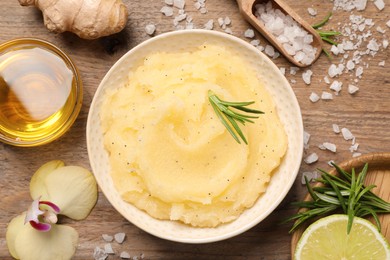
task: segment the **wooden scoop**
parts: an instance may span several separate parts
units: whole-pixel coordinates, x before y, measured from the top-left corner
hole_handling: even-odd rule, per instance
[[[314,60],[313,59],[312,63],[318,58],[321,53],[322,49],[322,41],[318,33],[302,18],[291,8],[287,4],[281,0],[237,0],[239,7],[241,13],[248,22],[255,28],[275,47],[291,62],[297,66],[302,67],[306,67],[312,64],[304,64],[295,60],[293,56],[287,53],[287,52],[278,40],[265,28],[264,24],[255,17],[254,12],[254,8],[255,4],[259,4],[264,3],[271,1],[274,9],[279,9],[284,13],[291,16],[298,24],[308,32],[313,35],[313,42],[310,44],[317,49]]]

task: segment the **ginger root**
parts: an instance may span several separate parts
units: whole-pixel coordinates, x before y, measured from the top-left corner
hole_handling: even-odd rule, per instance
[[[51,32],[61,33],[67,31],[73,32],[81,38],[86,39],[94,39],[119,32],[126,26],[128,12],[126,7],[121,0],[38,0],[19,0],[19,3],[23,6],[35,6],[42,11],[45,25]]]

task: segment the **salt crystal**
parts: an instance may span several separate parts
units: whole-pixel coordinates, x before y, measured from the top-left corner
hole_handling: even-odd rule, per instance
[[[308,132],[304,131],[303,136],[304,146],[306,150],[308,148],[308,144],[310,139],[310,135],[311,136]]]
[[[214,21],[211,19],[204,25],[204,29],[211,30],[213,29],[214,25]]]
[[[375,0],[374,3],[374,4],[380,11],[384,9],[385,5],[384,1],[382,0]]]
[[[265,53],[269,56],[271,57],[275,54],[275,50],[274,50],[273,46],[269,45],[266,45],[265,49]]]
[[[232,34],[234,33],[232,32],[231,28],[227,28],[223,31],[225,31],[225,33]]]
[[[318,148],[322,150],[326,150],[326,148],[323,144],[319,144],[321,145],[318,145]]]
[[[383,48],[386,49],[387,49],[388,45],[389,45],[389,41],[386,39],[385,38],[382,42]]]
[[[333,97],[332,93],[331,93],[324,91],[323,91],[321,95],[321,99],[324,100],[332,100],[333,98]]]
[[[201,14],[206,14],[208,12],[206,8],[204,7],[203,7],[199,10]]]
[[[225,17],[224,22],[224,24],[229,25],[231,24],[231,19],[229,17]]]
[[[254,30],[250,29],[248,29],[244,32],[244,36],[247,38],[253,38],[255,35]]]
[[[297,71],[299,71],[299,68],[297,67],[292,67],[294,66],[290,67],[290,74],[292,75],[296,75]]]
[[[198,10],[202,7],[200,2],[196,2],[194,5],[194,7]]]
[[[315,170],[314,172],[303,172],[302,175],[301,182],[302,184],[306,184],[306,180],[307,178],[308,182],[311,182],[316,181],[314,180],[318,178],[318,174]]]
[[[225,19],[221,17],[219,18],[218,19],[218,23],[221,28],[224,24],[225,26],[224,20]]]
[[[333,160],[328,161],[327,163],[330,167],[334,167],[335,161]]]
[[[355,64],[352,60],[348,60],[347,64],[346,65],[347,69],[349,70],[353,70],[355,68]]]
[[[379,49],[379,45],[377,43],[375,38],[374,38],[370,40],[367,46],[368,49],[374,51],[378,51]]]
[[[350,149],[349,147],[350,152],[354,152],[358,150],[359,144],[357,143],[354,144],[350,146]]]
[[[108,242],[112,242],[114,238],[113,237],[113,236],[107,234],[103,234],[102,237],[104,241]]]
[[[315,102],[319,101],[320,98],[319,95],[314,92],[311,93],[309,98],[311,102],[315,103]]]
[[[304,159],[305,163],[307,164],[311,164],[317,161],[318,161],[318,155],[316,153],[312,153]]]
[[[341,88],[343,83],[336,80],[335,81],[334,80],[330,86],[330,89],[336,92],[336,95],[338,95],[341,90]]]
[[[165,2],[164,0],[165,4],[169,5],[173,5],[173,2],[175,1],[171,0],[165,0]]]
[[[284,76],[286,72],[286,69],[284,68],[279,68],[280,71]]]
[[[311,77],[313,73],[311,70],[306,70],[306,71],[302,73],[302,77],[304,82],[308,85],[310,85],[311,81]]]
[[[310,15],[312,16],[316,16],[317,15],[317,11],[314,9],[310,7],[307,9],[307,10]]]
[[[263,52],[265,48],[263,46],[259,45],[260,46],[256,46],[257,49],[262,52],[262,50]]]
[[[260,40],[256,39],[254,40],[253,40],[249,43],[254,46],[258,46],[260,44]]]
[[[382,27],[378,26],[376,28],[377,33],[378,32],[384,34],[385,32],[385,31]]]
[[[346,128],[342,128],[341,131],[344,139],[347,140],[352,140],[354,137],[350,130]]]
[[[338,125],[336,124],[332,124],[332,126],[334,133],[338,134],[339,132],[340,134],[340,129]]]
[[[296,84],[297,81],[295,79],[291,79],[290,81],[292,84]]]
[[[325,75],[324,80],[326,84],[330,84],[330,81],[328,76],[326,76]]]
[[[95,247],[94,251],[93,256],[95,260],[103,260],[107,259],[108,255],[104,250],[99,247]]]
[[[324,142],[323,145],[326,149],[330,151],[335,153],[337,149],[335,144],[327,142]]]
[[[332,45],[331,49],[330,50],[334,55],[338,55],[339,53],[339,49],[336,45]]]
[[[146,24],[145,31],[146,33],[151,36],[152,35],[155,33],[156,27],[154,24],[148,24],[147,26]]]
[[[173,6],[179,9],[184,9],[185,5],[185,0],[173,0]]]
[[[361,153],[356,152],[354,153],[353,153],[352,157],[358,157],[362,155]]]
[[[125,238],[125,233],[118,233],[114,235],[114,238],[116,242],[120,244],[123,243],[123,242]]]
[[[356,70],[355,75],[356,77],[360,77],[363,73],[363,69],[364,71],[363,67],[359,66]]]
[[[129,253],[125,251],[124,251],[120,253],[120,258],[125,259],[130,259],[130,257],[131,257]]]
[[[173,13],[173,8],[172,8],[168,6],[165,6],[161,8],[160,12],[164,14],[164,15],[170,17],[168,16],[172,16],[174,12]]]
[[[181,14],[177,16],[174,18],[174,24],[178,24],[178,22],[180,22],[186,19],[187,15],[185,14]]]
[[[378,66],[384,67],[385,65],[385,61],[380,61],[378,64]]]
[[[339,74],[337,66],[335,64],[331,64],[328,70],[328,75],[332,78],[338,75]]]
[[[112,247],[110,243],[106,243],[104,246],[104,250],[106,254],[115,254],[115,252],[114,252]]]

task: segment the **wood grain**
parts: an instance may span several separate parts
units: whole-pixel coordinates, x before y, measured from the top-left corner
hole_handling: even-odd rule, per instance
[[[279,225],[281,220],[297,211],[290,206],[290,202],[302,199],[306,192],[301,183],[301,172],[314,171],[317,167],[329,170],[327,162],[331,160],[341,162],[351,158],[352,154],[349,150],[352,141],[345,141],[342,136],[332,131],[332,123],[350,129],[355,136],[361,153],[384,152],[390,150],[390,90],[389,49],[381,50],[375,56],[365,57],[361,64],[364,68],[363,76],[356,84],[361,89],[354,95],[347,94],[347,86],[354,81],[354,71],[344,74],[336,79],[344,83],[342,92],[331,101],[309,102],[310,92],[331,91],[323,79],[332,62],[338,64],[342,57],[334,57],[330,60],[323,54],[311,68],[313,72],[312,83],[307,86],[302,80],[302,68],[295,76],[289,73],[291,64],[282,57],[273,60],[276,65],[287,69],[286,78],[297,82],[291,84],[301,107],[305,130],[311,134],[310,145],[305,152],[305,156],[313,152],[319,155],[319,161],[313,165],[302,164],[299,175],[294,185],[281,205],[263,222],[243,234],[228,240],[210,244],[193,245],[176,243],[159,239],[144,232],[125,220],[109,203],[101,192],[95,208],[87,219],[79,222],[63,219],[64,223],[77,229],[80,235],[80,242],[74,259],[92,259],[94,247],[105,245],[100,235],[124,232],[128,235],[123,245],[113,244],[114,250],[118,253],[123,250],[128,251],[133,257],[144,253],[146,259],[290,259],[290,245],[291,237],[288,233],[291,224]],[[58,34],[51,33],[44,27],[41,12],[31,7],[20,7],[17,0],[2,0],[0,7],[0,43],[19,37],[36,37],[52,42],[69,54],[79,68],[84,85],[84,95],[83,106],[79,116],[72,128],[59,140],[44,146],[32,148],[19,148],[0,143],[0,259],[11,259],[6,246],[5,235],[7,224],[12,218],[27,208],[30,202],[28,187],[31,176],[43,163],[58,158],[69,164],[78,165],[90,168],[87,153],[85,127],[90,104],[97,87],[105,74],[120,57],[133,47],[150,38],[144,31],[145,26],[151,22],[157,25],[157,34],[175,30],[172,17],[164,17],[159,11],[164,5],[163,0],[124,0],[129,9],[129,21],[124,31],[112,36],[92,41],[82,40],[70,33]],[[232,21],[231,28],[234,35],[248,41],[244,36],[244,31],[252,27],[240,16],[236,0],[207,0],[206,5],[208,12],[202,15],[193,5],[194,1],[187,0],[186,10],[188,15],[192,17],[197,28],[201,28],[209,19],[213,19],[215,30],[222,30],[217,24],[218,17],[229,17]],[[384,36],[374,28],[378,25],[390,32],[384,23],[390,19],[390,6],[379,12],[370,0],[368,1],[366,10],[362,12],[353,12],[335,11],[332,20],[324,29],[340,29],[345,25],[350,24],[349,17],[351,13],[373,19],[375,26],[369,29],[380,44],[384,38],[389,38],[387,31]],[[286,0],[297,13],[311,24],[320,20],[333,8],[333,1],[318,1]],[[331,142],[337,145],[337,153],[318,149],[318,145],[324,142]],[[311,17],[306,10],[310,6],[318,11],[317,17]],[[256,37],[264,47],[268,42],[257,32]],[[385,67],[378,66],[379,61],[385,61]],[[120,259],[117,254],[107,259]],[[368,40],[362,44],[367,45]]]

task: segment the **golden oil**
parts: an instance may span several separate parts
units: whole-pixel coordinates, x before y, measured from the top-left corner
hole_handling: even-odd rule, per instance
[[[61,136],[70,126],[77,116],[81,106],[82,97],[81,84],[77,70],[69,58],[55,46],[47,42],[35,39],[18,39],[0,46],[0,139],[7,143],[20,146],[33,146],[47,143]]]

